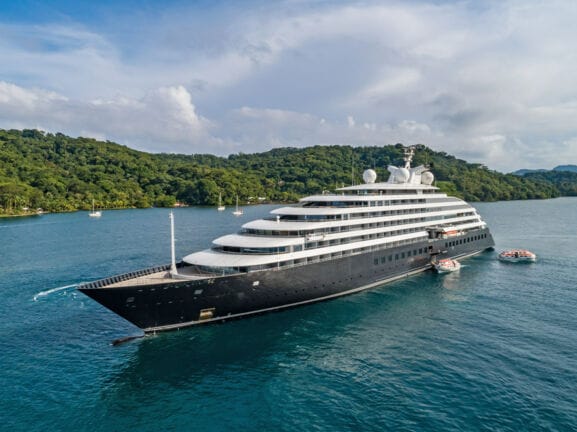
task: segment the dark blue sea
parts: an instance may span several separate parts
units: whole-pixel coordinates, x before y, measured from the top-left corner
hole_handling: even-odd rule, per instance
[[[577,197],[548,200],[475,204],[493,231],[497,249],[466,260],[459,273],[440,275],[428,272],[366,292],[318,304],[238,321],[149,336],[112,347],[114,339],[141,334],[139,330],[73,289],[76,283],[170,262],[169,211],[165,209],[105,211],[101,219],[89,218],[86,212],[0,220],[0,431],[483,431],[577,431]],[[243,222],[266,215],[271,206],[246,207],[242,219],[207,208],[175,209],[177,257],[208,246],[214,237],[238,230]],[[515,247],[528,248],[538,255],[537,263],[518,265],[498,262],[497,251]]]

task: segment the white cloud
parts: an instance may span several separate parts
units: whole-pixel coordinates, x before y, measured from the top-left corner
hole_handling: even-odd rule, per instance
[[[210,131],[214,126],[210,121],[198,115],[187,90],[181,86],[160,88],[148,93],[142,99],[121,98],[83,102],[70,100],[54,93],[37,90],[26,90],[12,84],[0,82],[0,118],[11,118],[7,127],[37,127],[47,131],[68,133],[74,135],[85,135],[109,139],[126,144],[132,144],[139,148],[151,151],[166,151],[192,153],[212,150],[221,153],[230,149],[220,140],[211,136]],[[34,124],[30,124],[30,118],[34,119]]]
[[[267,150],[271,146],[329,144],[375,145],[399,142],[420,143],[502,170],[577,162],[574,140],[577,135],[577,60],[570,42],[577,39],[577,28],[573,24],[577,3],[559,0],[549,2],[513,0],[480,4],[472,2],[421,2],[281,2],[272,7],[263,2],[247,9],[232,3],[203,9],[187,4],[132,16],[117,16],[108,26],[88,23],[27,25],[2,23],[0,11],[0,56],[4,59],[0,85],[0,127],[38,127],[70,133],[78,131],[106,137],[144,150],[219,153]]]

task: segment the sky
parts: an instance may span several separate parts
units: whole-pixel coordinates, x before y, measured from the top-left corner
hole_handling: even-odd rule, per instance
[[[232,154],[268,151],[274,147],[325,145],[377,146],[399,143],[408,145],[420,143],[503,173],[523,168],[550,168],[562,164],[577,164],[577,2],[570,0],[435,1],[419,0],[392,1],[264,0],[231,1],[137,0],[0,0],[0,128],[29,128],[108,140],[147,152]]]

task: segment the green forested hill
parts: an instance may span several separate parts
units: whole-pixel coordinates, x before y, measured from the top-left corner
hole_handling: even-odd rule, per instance
[[[559,191],[561,195],[568,196],[577,196],[577,172],[557,170],[556,169],[551,171],[527,173],[524,177],[531,180],[536,181],[547,182],[556,187]]]
[[[111,142],[103,142],[88,138],[75,138],[33,130],[0,130],[0,213],[16,214],[24,207],[52,211],[66,211],[89,208],[94,198],[98,208],[171,206],[177,201],[195,205],[215,205],[220,191],[225,204],[232,204],[238,194],[242,202],[255,201],[264,196],[267,201],[295,201],[301,196],[351,184],[352,179],[359,184],[364,169],[375,168],[381,180],[388,178],[387,164],[402,164],[402,145],[374,147],[320,146],[304,148],[281,148],[258,154],[237,154],[226,157],[198,155],[151,154],[133,150]],[[413,164],[429,164],[441,189],[470,201],[485,201],[556,197],[560,192],[553,183],[539,178],[528,178],[498,173],[478,164],[470,164],[441,152],[437,152],[420,145]]]

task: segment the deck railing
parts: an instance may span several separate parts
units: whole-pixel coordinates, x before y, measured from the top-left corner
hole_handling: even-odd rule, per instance
[[[156,273],[170,270],[170,264],[166,264],[168,265],[157,266],[126,273],[105,278],[90,282],[80,284],[78,288],[98,288],[132,279],[139,277],[145,276]]]

